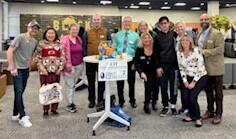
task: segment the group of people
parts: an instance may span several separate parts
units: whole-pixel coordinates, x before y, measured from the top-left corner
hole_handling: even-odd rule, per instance
[[[196,121],[196,127],[202,127],[202,119],[213,118],[212,123],[218,125],[221,121],[223,109],[223,93],[222,89],[224,69],[224,57],[223,53],[224,47],[224,39],[222,34],[211,27],[211,18],[206,14],[202,14],[200,18],[200,24],[202,28],[202,32],[195,36],[191,32],[186,31],[185,22],[179,22],[175,25],[175,29],[170,28],[170,22],[167,16],[160,17],[158,24],[158,29],[149,30],[148,25],[145,21],[141,21],[138,26],[138,32],[131,31],[132,18],[128,16],[124,17],[122,21],[122,30],[115,34],[113,38],[107,29],[101,25],[102,19],[100,15],[93,15],[91,21],[91,29],[83,33],[82,37],[78,36],[79,29],[77,24],[72,24],[68,29],[68,35],[59,38],[57,32],[54,28],[47,28],[43,34],[43,39],[37,43],[35,36],[40,28],[40,25],[34,20],[29,23],[27,27],[27,32],[16,37],[7,52],[7,56],[9,64],[9,69],[13,77],[14,95],[15,96],[12,120],[18,121],[24,127],[31,127],[30,117],[25,114],[23,99],[23,94],[26,87],[30,69],[30,64],[32,60],[37,63],[39,72],[41,85],[44,85],[58,82],[62,79],[65,97],[68,104],[66,110],[73,113],[77,111],[74,101],[74,88],[78,78],[82,76],[84,69],[86,72],[88,83],[88,94],[89,108],[92,108],[103,103],[103,94],[105,90],[105,82],[98,81],[97,93],[97,104],[95,89],[96,73],[98,69],[98,64],[94,63],[83,63],[83,56],[95,55],[99,54],[98,48],[101,41],[112,41],[116,54],[120,54],[124,53],[133,59],[128,64],[128,74],[129,102],[132,109],[137,107],[135,96],[135,77],[137,71],[140,77],[144,82],[144,113],[151,114],[150,103],[153,110],[157,111],[156,104],[158,100],[159,87],[161,90],[162,103],[163,107],[160,113],[162,117],[166,116],[170,108],[172,115],[177,115],[176,105],[178,90],[180,88],[182,108],[178,111],[185,113],[186,117],[182,121],[187,122]],[[198,94],[205,89],[207,96],[207,110],[205,114],[201,116],[198,101]],[[118,102],[120,107],[124,107],[125,102],[124,95],[124,81],[117,81]],[[58,102],[52,104],[43,106],[44,116],[48,118],[50,110],[53,115],[58,115]],[[216,109],[213,107],[216,102]]]

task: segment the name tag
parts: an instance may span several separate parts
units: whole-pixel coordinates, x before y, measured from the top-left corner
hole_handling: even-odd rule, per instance
[[[134,44],[134,42],[133,41],[129,41],[130,44]]]
[[[101,40],[102,39],[106,37],[104,35],[100,35]]]
[[[208,43],[213,43],[213,40],[207,40]]]
[[[145,56],[140,56],[140,59],[143,60],[145,59]]]

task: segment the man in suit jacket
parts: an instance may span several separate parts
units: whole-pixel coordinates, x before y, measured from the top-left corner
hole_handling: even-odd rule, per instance
[[[212,28],[210,24],[211,24],[211,18],[206,14],[202,14],[200,17],[200,24],[202,28],[201,32],[198,36],[196,40],[196,43],[200,48],[204,57],[205,63],[206,68],[208,73],[208,82],[206,85],[206,89],[205,89],[207,96],[207,109],[206,113],[202,116],[203,118],[204,119],[213,118],[212,123],[215,124],[219,124],[221,121],[223,109],[223,85],[224,63],[224,38],[222,33],[217,30]],[[216,109],[214,109],[214,101],[216,104]],[[215,89],[215,95],[214,93],[213,89],[214,91]]]

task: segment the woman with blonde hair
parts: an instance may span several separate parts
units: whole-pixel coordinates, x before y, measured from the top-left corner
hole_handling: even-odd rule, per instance
[[[195,126],[197,127],[201,127],[202,125],[202,119],[200,115],[200,109],[197,100],[198,100],[198,96],[201,91],[205,86],[207,79],[207,75],[206,77],[207,72],[205,68],[204,61],[203,57],[200,51],[196,46],[195,48],[192,40],[191,37],[186,34],[180,39],[179,51],[178,49],[177,54],[177,58],[180,72],[182,80],[181,87],[183,95],[183,99],[185,100],[189,111],[189,115],[184,118],[183,121],[186,122],[190,122],[194,120],[196,120],[196,122]]]
[[[140,42],[141,40],[142,47],[138,48],[135,55],[134,61],[136,70],[137,70],[140,76],[140,78],[144,80],[145,92],[144,111],[145,113],[150,114],[151,112],[149,106],[151,98],[152,93],[153,94],[152,101],[153,110],[157,110],[155,109],[156,107],[155,106],[158,93],[155,91],[159,89],[157,87],[156,68],[156,56],[153,49],[153,40],[152,36],[148,33],[142,33]]]
[[[66,109],[70,112],[73,113],[77,111],[76,106],[74,103],[74,92],[75,92],[74,88],[76,83],[78,79],[82,75],[84,67],[83,60],[83,53],[82,40],[78,35],[79,29],[77,24],[72,24],[69,28],[69,34],[61,38],[61,43],[64,47],[65,49],[65,55],[66,61],[63,72],[64,86],[65,94],[68,105]]]

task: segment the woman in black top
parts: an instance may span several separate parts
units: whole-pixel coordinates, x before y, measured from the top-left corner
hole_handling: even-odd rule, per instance
[[[138,72],[140,76],[140,78],[144,80],[145,91],[145,95],[144,108],[145,113],[150,114],[151,112],[149,106],[151,98],[151,94],[153,93],[154,97],[153,95],[152,99],[156,99],[158,94],[156,91],[158,89],[157,87],[156,68],[156,60],[155,55],[153,49],[153,40],[152,36],[148,33],[143,33],[141,36],[141,42],[142,48],[138,48],[136,52],[134,62],[135,60],[135,67]],[[156,100],[152,100],[152,102],[153,106],[155,106]],[[155,108],[157,108],[156,107],[152,107]]]

